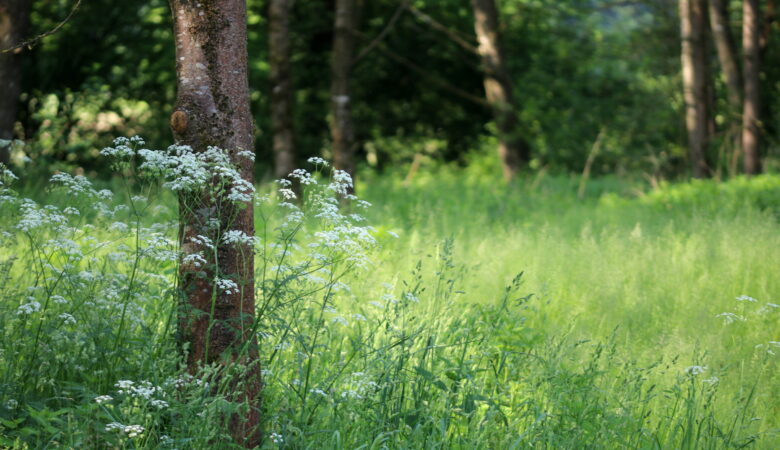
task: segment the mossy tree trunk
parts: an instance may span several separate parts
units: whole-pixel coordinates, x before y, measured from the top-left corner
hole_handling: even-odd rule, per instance
[[[493,112],[497,128],[499,141],[499,154],[502,162],[504,178],[510,181],[517,173],[523,164],[528,162],[530,158],[530,147],[522,135],[519,126],[517,111],[513,95],[513,84],[506,68],[499,35],[499,15],[495,0],[471,0],[475,21],[475,30],[478,41],[478,51],[481,57],[484,80],[484,86],[486,98]]]
[[[16,119],[18,102],[21,89],[21,69],[22,49],[16,49],[0,54],[0,139],[12,139],[14,135],[13,130]],[[13,48],[27,38],[31,1],[27,0],[0,0],[0,50]],[[7,147],[0,147],[0,163],[8,164],[10,157]]]
[[[275,177],[284,178],[295,169],[295,137],[293,112],[294,98],[293,94],[291,62],[290,17],[293,0],[271,0],[269,6],[269,53],[271,92],[271,113],[273,148],[275,163]]]
[[[355,167],[354,155],[355,151],[354,132],[351,110],[351,97],[350,78],[354,60],[356,13],[356,0],[336,0],[333,44],[331,66],[331,131],[333,162],[335,168],[354,175]]]
[[[239,445],[250,447],[258,445],[260,440],[260,379],[256,338],[252,330],[255,311],[253,249],[250,244],[225,244],[219,240],[220,233],[230,230],[237,230],[254,237],[252,202],[232,203],[222,195],[185,195],[180,198],[180,240],[184,254],[201,253],[206,256],[205,269],[182,263],[179,272],[183,300],[179,323],[182,340],[189,344],[188,364],[192,372],[205,365],[216,363],[227,369],[246,367],[236,380],[232,394],[234,400],[249,406],[246,410],[227,418],[231,434]],[[250,110],[247,65],[246,0],[169,0],[173,14],[176,50],[177,100],[171,120],[171,126],[177,143],[190,146],[195,152],[204,152],[210,145],[228,151],[231,160],[246,181],[253,182],[253,165],[250,159],[237,155],[242,151],[254,151],[253,126]],[[237,284],[238,289],[225,290],[215,285],[217,279],[228,279]],[[215,245],[214,251],[202,244],[199,235],[209,237]]]

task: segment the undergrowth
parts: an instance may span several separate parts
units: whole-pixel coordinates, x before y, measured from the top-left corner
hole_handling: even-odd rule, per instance
[[[256,327],[264,379],[263,423],[265,448],[689,448],[776,447],[778,440],[778,330],[777,282],[757,260],[777,244],[776,178],[738,181],[725,187],[704,183],[673,186],[635,198],[605,194],[578,202],[568,184],[549,181],[512,186],[423,179],[409,187],[378,183],[363,190],[376,207],[347,195],[345,177],[314,158],[312,172],[296,171],[303,198],[283,182],[267,194],[256,194]],[[189,374],[176,339],[177,264],[180,259],[174,199],[155,178],[127,179],[111,190],[100,190],[84,177],[57,174],[47,189],[50,205],[30,200],[12,189],[14,175],[3,167],[0,208],[0,446],[11,448],[228,448],[232,445],[223,418],[243,407],[224,388],[230,384],[214,365]],[[721,252],[734,258],[729,264],[710,260]],[[734,284],[719,278],[728,264]],[[138,154],[142,141],[122,143]],[[744,242],[750,236],[751,248],[733,249]]]

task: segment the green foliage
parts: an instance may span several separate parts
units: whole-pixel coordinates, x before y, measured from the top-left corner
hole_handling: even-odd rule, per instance
[[[356,216],[340,214],[322,177],[298,174],[307,181],[299,206],[259,196],[257,255],[258,333],[265,381],[264,422],[266,448],[519,448],[530,447],[679,448],[776,447],[780,413],[774,400],[780,392],[776,378],[778,305],[776,212],[777,176],[673,185],[635,197],[634,187],[618,180],[594,179],[584,202],[576,199],[577,180],[549,177],[507,186],[491,183],[492,175],[451,171],[400,184],[387,177],[364,184],[363,194],[377,205],[366,213],[376,225],[371,239]],[[155,183],[130,184],[110,196],[82,179],[61,175],[46,200],[58,206],[40,207],[8,189],[12,175],[3,172],[0,333],[0,445],[11,447],[230,448],[222,418],[245,407],[226,390],[245,367],[227,373],[210,366],[193,375],[185,374],[175,340],[175,225],[170,222],[173,196],[159,195]]]
[[[658,1],[634,4],[580,1],[550,3],[526,0],[501,0],[502,38],[510,74],[514,82],[522,132],[533,146],[532,170],[547,167],[560,172],[580,172],[599,132],[605,135],[593,169],[596,174],[634,170],[670,176],[686,173],[679,67],[678,19],[674,2]],[[28,154],[41,169],[50,173],[65,166],[105,173],[94,153],[114,136],[142,133],[154,141],[169,140],[168,119],[175,97],[174,53],[168,4],[161,0],[133,0],[119,4],[103,1],[84,2],[70,23],[25,54],[20,137],[34,143]],[[437,160],[464,164],[470,151],[495,135],[489,109],[453,92],[452,87],[477,98],[484,96],[478,56],[453,42],[446,34],[434,29],[412,13],[405,10],[379,44],[356,60],[352,73],[353,109],[360,160],[383,170],[412,160],[416,152],[432,156]],[[328,153],[329,67],[334,8],[329,2],[295,2],[291,23],[295,122],[300,159]],[[271,150],[266,0],[248,1],[249,67],[252,107],[259,132],[256,136],[259,174],[270,172]],[[412,4],[469,43],[476,45],[470,5],[457,0],[418,1]],[[397,1],[383,0],[361,3],[357,54],[387,27],[400,6]],[[774,46],[768,46],[765,89],[767,168],[775,167],[777,89]],[[46,32],[67,14],[72,4],[66,0],[33,3],[33,33]],[[713,166],[724,172],[726,164],[721,148],[730,141],[720,130],[711,154]],[[715,87],[719,105],[724,105],[725,93],[721,82]]]

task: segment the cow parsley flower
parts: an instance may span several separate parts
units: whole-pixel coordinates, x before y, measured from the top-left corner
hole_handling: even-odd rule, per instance
[[[95,397],[94,400],[96,403],[101,404],[111,402],[114,398],[109,395],[100,395],[102,396]]]
[[[17,315],[29,315],[35,312],[40,311],[41,307],[40,303],[36,301],[30,301],[30,302],[20,305],[17,310]]]
[[[692,376],[696,376],[701,374],[708,370],[708,366],[692,365],[694,366],[690,366],[685,369],[685,373]]]
[[[326,167],[330,164],[326,160],[320,157],[311,157],[307,159],[307,162],[316,166],[322,166]]]
[[[237,283],[232,280],[228,279],[216,278],[215,283],[218,289],[226,294],[230,295],[238,292],[238,287]]]

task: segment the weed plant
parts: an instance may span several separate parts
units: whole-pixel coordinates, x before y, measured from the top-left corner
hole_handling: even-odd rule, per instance
[[[259,339],[264,388],[264,448],[777,448],[780,384],[777,380],[780,264],[777,218],[780,180],[769,176],[723,184],[699,183],[669,186],[636,198],[596,180],[584,202],[576,199],[576,182],[564,179],[528,180],[505,188],[463,173],[420,178],[407,187],[385,178],[367,181],[361,191],[376,207],[347,193],[352,180],[312,158],[313,171],[298,170],[290,177],[302,186],[296,191],[284,180],[256,195],[256,318],[252,325]],[[14,175],[3,167],[0,202],[0,448],[232,448],[223,418],[243,407],[226,389],[230,381],[217,365],[190,374],[176,336],[177,264],[186,256],[178,249],[175,198],[168,190],[189,173],[173,174],[165,164],[101,190],[84,177],[56,174],[47,188],[47,203],[30,200],[12,189]],[[182,154],[182,150],[148,151],[140,140],[120,140],[110,149],[131,152],[137,166]]]

